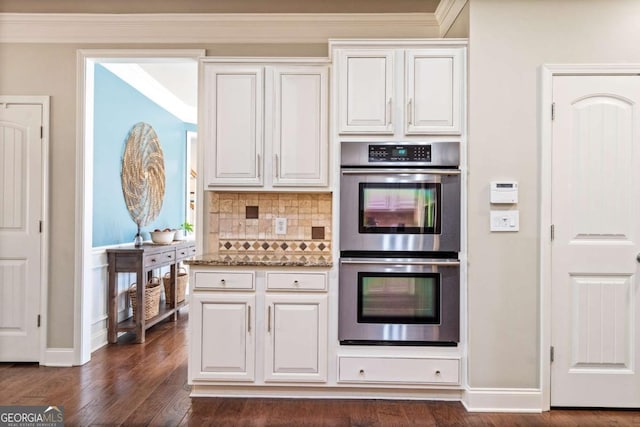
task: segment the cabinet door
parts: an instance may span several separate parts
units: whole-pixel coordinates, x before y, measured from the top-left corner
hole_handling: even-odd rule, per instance
[[[393,50],[372,50],[350,50],[340,51],[339,58],[338,93],[339,113],[339,132],[343,134],[353,133],[376,134],[394,134],[393,108],[394,98],[393,83]]]
[[[204,171],[207,186],[241,185],[256,186],[263,184],[262,158],[263,152],[263,101],[264,93],[263,82],[264,68],[260,66],[246,66],[211,64],[204,64],[204,101],[203,105],[204,155]]]
[[[273,97],[273,109],[267,108],[268,116],[272,112],[271,120],[266,120],[273,129],[268,133],[273,149],[273,186],[326,186],[328,174],[328,107],[327,103],[328,93],[328,68],[324,66],[301,66],[297,67],[274,67],[268,80],[273,83],[273,91],[268,91]],[[268,98],[266,105],[270,105]]]
[[[265,324],[267,338],[265,344],[265,382],[287,381],[314,382],[324,382],[327,378],[327,300],[326,294],[318,295],[280,295],[270,294],[265,297],[266,308],[265,312],[267,317]]]
[[[191,318],[189,323],[191,346],[189,369],[190,380],[253,381],[255,370],[255,298],[254,294],[201,293],[193,296],[191,300]]]
[[[405,134],[461,134],[462,118],[464,66],[464,49],[424,49],[422,50],[407,50],[405,58],[406,86]]]

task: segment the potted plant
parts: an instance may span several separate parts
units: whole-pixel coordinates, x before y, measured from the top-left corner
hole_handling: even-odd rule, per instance
[[[179,225],[180,228],[176,234],[175,240],[183,240],[186,238],[188,234],[193,232],[193,225],[187,221],[186,221]]]

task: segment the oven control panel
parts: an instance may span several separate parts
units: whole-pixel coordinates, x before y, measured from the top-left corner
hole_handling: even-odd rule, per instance
[[[368,158],[369,162],[431,162],[431,145],[378,145],[370,144],[368,147]]]

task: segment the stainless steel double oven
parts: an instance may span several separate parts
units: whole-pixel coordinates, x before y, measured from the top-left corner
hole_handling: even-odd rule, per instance
[[[384,345],[457,345],[459,338],[460,263],[458,257],[460,249],[460,204],[461,190],[458,142],[342,142],[341,149],[339,304],[339,339],[341,344]]]

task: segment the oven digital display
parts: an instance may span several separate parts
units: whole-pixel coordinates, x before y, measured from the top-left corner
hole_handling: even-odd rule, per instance
[[[368,146],[368,158],[369,162],[431,162],[431,157],[432,149],[431,145],[372,145],[374,144]]]

